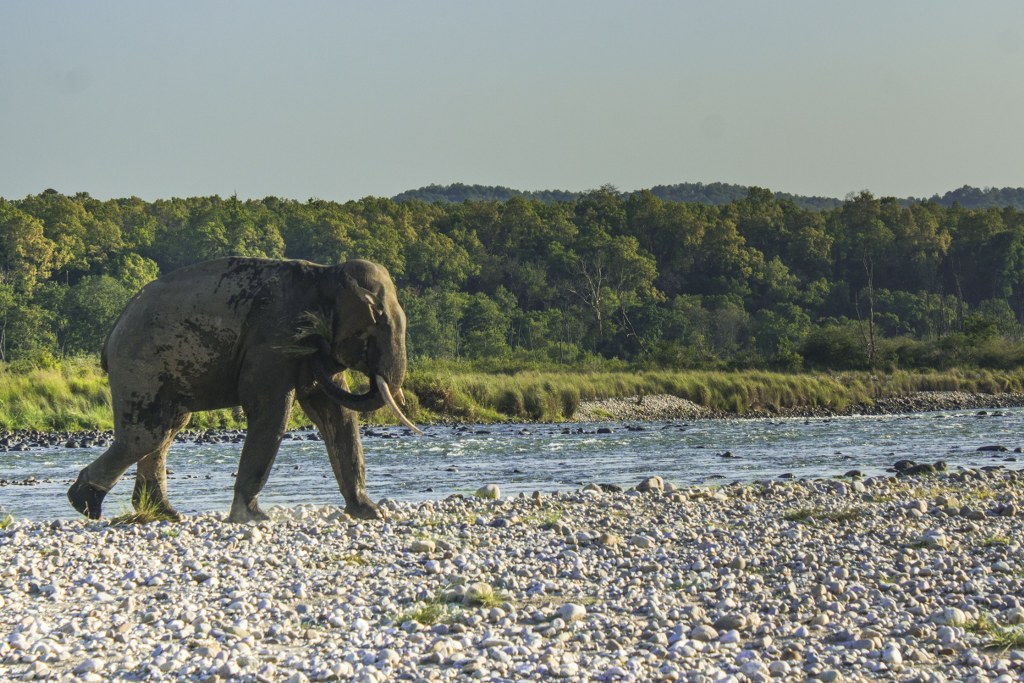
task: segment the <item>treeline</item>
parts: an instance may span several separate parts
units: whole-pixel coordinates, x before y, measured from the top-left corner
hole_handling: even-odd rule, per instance
[[[404,192],[394,197],[395,201],[421,200],[430,203],[438,202],[457,203],[468,201],[505,201],[514,197],[551,203],[577,201],[584,193],[555,190],[539,191],[523,191],[500,186],[467,185],[457,183],[449,185],[432,185]],[[948,208],[958,204],[965,209],[1006,208],[1024,209],[1024,188],[979,188],[964,186],[941,195],[935,194],[929,199],[909,197],[897,199],[901,206],[908,206],[926,201]],[[739,201],[746,197],[751,188],[747,186],[717,182],[713,183],[686,183],[652,186],[648,192],[665,201],[721,205]],[[789,200],[802,209],[833,210],[843,203],[842,199],[829,197],[798,195],[775,191],[774,195],[777,200]]]
[[[82,193],[70,197],[51,190],[19,200],[0,200],[0,360],[42,364],[55,357],[98,352],[113,321],[130,296],[149,280],[190,263],[227,255],[301,258],[329,264],[360,256],[386,265],[396,279],[409,319],[409,353],[415,358],[460,358],[578,364],[616,358],[640,365],[683,368],[871,369],[878,368],[1017,367],[1024,359],[1020,325],[1024,311],[1024,212],[1014,208],[971,209],[928,202],[910,204],[862,193],[828,210],[806,209],[767,190],[752,188],[740,199],[718,205],[667,201],[648,191],[625,194],[606,187],[563,202],[511,197],[505,201],[425,202],[370,198],[349,202],[202,197],[146,202],[137,198],[101,201]]]

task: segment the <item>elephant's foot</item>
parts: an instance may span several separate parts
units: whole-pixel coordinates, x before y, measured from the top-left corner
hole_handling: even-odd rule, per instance
[[[89,482],[86,468],[81,471],[78,477],[67,492],[68,499],[75,510],[91,519],[100,519],[102,502],[109,491]]]
[[[247,504],[236,497],[232,505],[227,521],[233,523],[255,523],[267,521],[271,518],[260,509],[256,500],[254,500]]]
[[[141,486],[137,483],[132,495],[132,503],[137,513],[144,514],[160,520],[179,522],[182,520],[182,516],[170,503],[165,496],[161,497],[156,492],[160,490],[156,484],[142,484]]]
[[[380,508],[364,495],[354,502],[346,505],[345,512],[353,518],[371,520],[383,520],[387,518],[385,511]]]

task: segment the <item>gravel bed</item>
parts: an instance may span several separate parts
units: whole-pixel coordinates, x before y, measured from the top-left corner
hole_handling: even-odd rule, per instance
[[[878,399],[870,403],[857,403],[841,411],[819,406],[775,407],[750,408],[741,415],[712,409],[685,399],[666,394],[603,399],[582,402],[573,417],[574,421],[582,422],[612,420],[629,421],[719,418],[828,417],[859,415],[888,415],[929,411],[1019,407],[1024,406],[1024,394],[1018,393],[990,394],[948,391],[931,391]]]
[[[83,521],[39,523],[16,520],[0,533],[0,679],[251,681],[533,680],[600,681],[1021,681],[1024,677],[1024,555],[1021,551],[1023,471],[993,468],[914,476],[776,481],[716,488],[678,488],[653,476],[628,492],[592,484],[579,491],[503,499],[493,484],[479,493],[497,498],[458,497],[412,505],[385,500],[386,522],[353,522],[337,507],[302,507],[272,510],[273,522],[250,526],[227,525],[220,514],[195,516],[180,523],[122,524]]]
[[[572,419],[579,422],[586,422],[610,420],[621,421],[647,421],[712,418],[719,416],[715,411],[689,400],[666,394],[639,397],[611,398],[581,402]]]

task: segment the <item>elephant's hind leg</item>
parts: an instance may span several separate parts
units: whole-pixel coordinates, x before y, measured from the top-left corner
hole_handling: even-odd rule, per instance
[[[176,433],[187,424],[191,414],[185,413],[179,416],[166,435],[157,450],[142,457],[137,464],[136,479],[132,497],[133,507],[139,512],[145,510],[161,518],[180,520],[181,516],[169,501],[167,493],[166,471],[167,453]]]
[[[77,479],[68,490],[67,496],[74,509],[92,519],[98,519],[101,515],[102,502],[106,495],[130,466],[149,455],[157,452],[173,438],[172,424],[177,424],[177,418],[155,429],[151,429],[135,423],[128,425],[116,424],[113,444],[94,461],[81,471]]]
[[[91,481],[88,472],[89,468],[87,467],[81,470],[76,480],[67,491],[68,500],[76,511],[91,519],[99,519],[101,515],[102,502],[110,489]],[[110,448],[115,449],[115,445]],[[121,446],[119,450],[124,450]]]

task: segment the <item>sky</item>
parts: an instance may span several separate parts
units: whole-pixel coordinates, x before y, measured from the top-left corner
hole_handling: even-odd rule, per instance
[[[1024,1],[855,1],[723,0],[714,2],[571,0],[351,2],[101,1],[0,0],[0,197],[19,198],[51,188],[69,194],[83,191],[100,198],[136,196],[146,199],[207,195],[338,200],[390,195],[434,183],[499,185],[526,190],[587,190],[610,184],[624,191],[684,182],[750,184],[796,194],[842,197],[866,189],[880,196],[930,196],[963,186],[1024,187]]]

